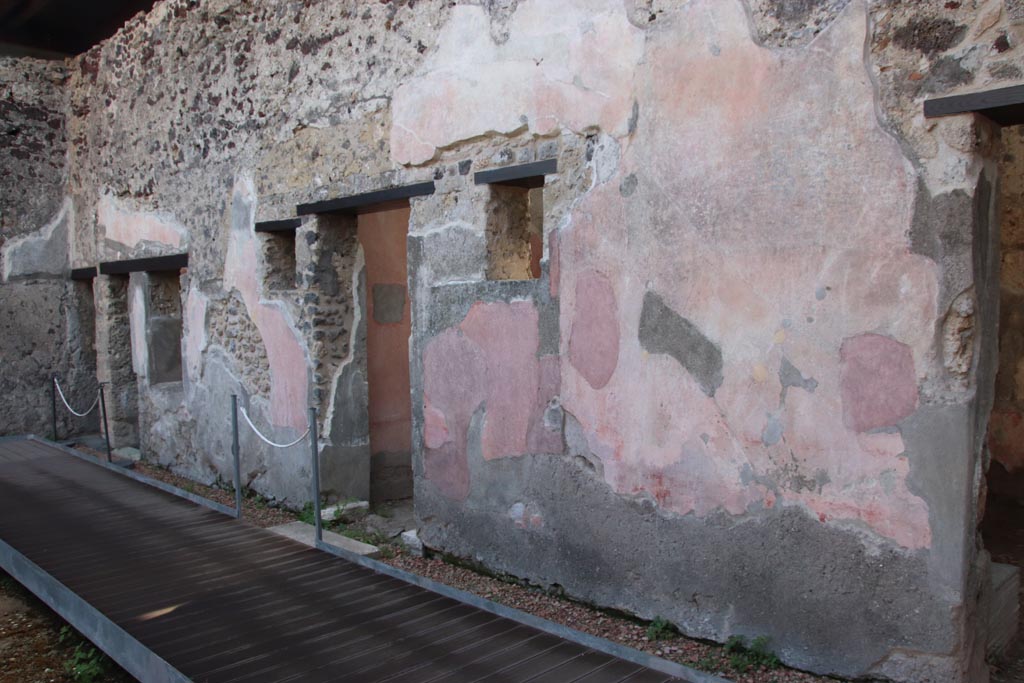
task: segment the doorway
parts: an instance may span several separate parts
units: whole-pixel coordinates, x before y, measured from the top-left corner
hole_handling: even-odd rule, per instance
[[[1020,619],[1019,601],[1013,601],[1012,592],[1021,590],[1011,567],[1024,569],[1024,125],[1005,126],[1001,131],[1002,149],[999,161],[1000,193],[1000,275],[999,366],[997,373],[993,408],[989,423],[988,446],[991,458],[986,478],[987,491],[981,528],[985,546],[995,564],[993,574],[993,595],[989,629],[993,633],[1007,632],[1008,624],[997,624],[992,621]],[[994,682],[1019,680],[1024,674],[1024,654],[1018,629],[1018,645],[1003,656],[992,673]],[[997,642],[995,650],[1003,649],[1002,644]]]
[[[369,409],[368,413],[371,457],[370,478],[370,496],[372,504],[411,498],[413,494],[411,459],[411,400],[409,354],[411,323],[407,268],[407,236],[411,209],[406,206],[362,213],[358,217],[358,239],[365,255],[366,289],[366,342]]]

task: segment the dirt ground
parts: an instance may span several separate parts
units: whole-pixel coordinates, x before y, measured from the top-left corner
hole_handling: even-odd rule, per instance
[[[135,680],[69,628],[59,617],[6,574],[0,571],[0,683],[130,683]],[[77,672],[67,669],[77,663],[80,667]]]

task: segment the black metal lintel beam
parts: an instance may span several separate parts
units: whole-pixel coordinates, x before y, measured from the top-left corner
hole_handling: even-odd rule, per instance
[[[292,232],[301,226],[302,222],[300,218],[255,222],[255,232]]]
[[[97,274],[97,269],[94,265],[90,267],[76,268],[71,270],[70,275],[70,279],[83,281],[87,280],[91,280],[95,278]]]
[[[929,118],[974,112],[984,115],[1002,126],[1024,124],[1024,85],[1019,85],[985,91],[926,100],[924,104],[924,115]]]
[[[544,175],[557,173],[557,159],[548,159],[540,161],[478,172],[474,176],[475,185],[490,184],[507,185],[532,189],[544,186]]]
[[[296,207],[296,212],[299,216],[328,213],[354,215],[376,211],[381,209],[402,206],[407,203],[410,198],[433,194],[435,190],[434,181],[419,183],[311,203],[301,204]]]
[[[164,256],[105,262],[99,263],[99,273],[104,275],[121,274],[126,274],[134,272],[154,272],[179,270],[188,267],[188,253],[183,253]]]

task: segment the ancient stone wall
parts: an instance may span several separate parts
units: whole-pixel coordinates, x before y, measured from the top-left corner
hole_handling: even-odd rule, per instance
[[[334,497],[363,496],[370,490],[365,260],[352,217],[312,216],[285,243],[258,236],[253,224],[295,215],[295,205],[433,179],[435,193],[411,200],[408,243],[415,504],[427,545],[644,617],[664,616],[695,637],[764,636],[787,663],[838,675],[882,675],[904,681],[979,681],[984,634],[975,613],[986,573],[975,535],[983,443],[995,387],[997,131],[971,116],[926,121],[920,110],[924,97],[1018,81],[1022,31],[1012,2],[865,2],[525,0],[503,3],[166,0],[69,66],[68,194],[74,263],[189,251],[189,270],[183,282],[183,382],[157,385],[123,372],[122,432],[129,428],[133,390],[144,453],[200,479],[228,477],[231,393],[270,437],[289,441],[305,431],[310,404],[318,410],[325,489]],[[243,476],[248,486],[294,504],[309,499],[310,462],[305,444],[277,452],[243,430]],[[96,295],[101,367],[125,369],[123,338],[134,294],[101,276]],[[494,200],[500,189],[474,183],[477,171],[550,158],[558,163],[542,189]]]
[[[94,403],[96,391],[92,293],[89,284],[67,281],[69,226],[74,222],[74,209],[64,192],[67,179],[66,98],[67,67],[61,63],[24,59],[0,58],[0,271],[0,359],[4,368],[0,379],[0,434],[34,433],[52,437],[51,376],[56,373],[71,406],[81,412]],[[58,403],[58,433],[60,437],[98,431],[98,409],[85,419],[76,418]]]

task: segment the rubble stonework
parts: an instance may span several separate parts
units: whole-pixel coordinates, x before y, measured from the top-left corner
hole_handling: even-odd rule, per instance
[[[331,498],[366,497],[372,490],[367,328],[398,323],[409,305],[412,474],[422,543],[603,605],[674,622],[688,635],[719,640],[765,635],[784,662],[819,672],[910,681],[984,681],[984,618],[978,614],[988,563],[975,533],[988,417],[996,397],[999,233],[1000,141],[999,129],[972,115],[925,120],[920,103],[928,97],[1017,83],[1024,31],[1011,2],[739,0],[656,1],[546,0],[475,4],[441,1],[362,3],[164,0],[61,70],[25,60],[0,62],[7,102],[25,100],[23,80],[45,90],[69,143],[25,167],[5,156],[1,167],[42,169],[11,181],[25,202],[4,199],[3,215],[25,216],[11,236],[70,242],[67,260],[50,269],[189,251],[175,309],[162,281],[144,276],[101,276],[94,282],[98,374],[111,381],[115,437],[140,443],[144,455],[205,482],[230,477],[230,395],[275,439],[291,441],[306,430],[308,406],[317,408],[323,486]],[[408,284],[370,280],[357,217],[321,214],[305,218],[292,239],[256,234],[254,223],[295,216],[295,205],[428,181],[436,191],[408,202]],[[310,498],[308,447],[273,451],[242,429],[243,483],[296,506]],[[181,318],[181,381],[152,382],[147,342],[154,318]],[[548,159],[558,163],[540,191],[474,183],[478,171]],[[0,297],[43,297],[64,285],[25,273],[0,287]],[[40,250],[20,240],[18,264],[44,263]],[[85,391],[90,364],[83,344],[75,390]],[[70,317],[61,334],[78,338]]]
[[[69,68],[61,63],[0,58],[0,227],[0,345],[3,369],[0,373],[0,434],[34,432],[52,437],[51,377],[56,374],[72,407],[82,413],[96,398],[93,296],[89,284],[65,280],[69,260],[69,231],[75,220],[74,206],[67,194],[66,84]],[[76,418],[58,403],[58,436],[98,430],[98,410],[85,419]]]

